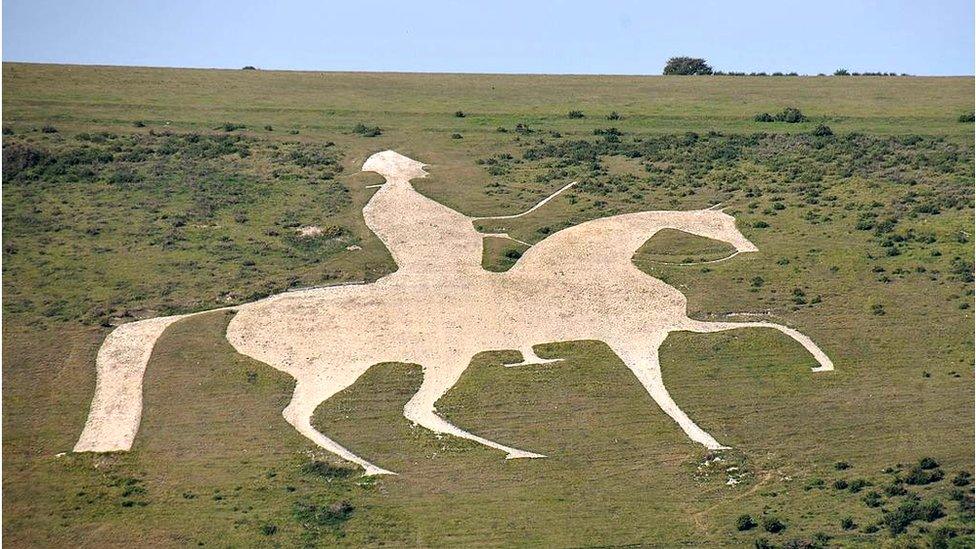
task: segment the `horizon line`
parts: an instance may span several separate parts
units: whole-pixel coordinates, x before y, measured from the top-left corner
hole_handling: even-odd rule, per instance
[[[28,61],[3,59],[2,64],[40,65],[73,67],[187,70],[242,71],[247,67],[253,67],[253,71],[266,72],[326,73],[397,74],[436,75],[503,76],[547,76],[618,77],[660,77],[669,76],[684,78],[728,77],[739,78],[747,77],[762,78],[861,78],[974,78],[976,74],[914,74],[900,73],[892,75],[836,75],[829,73],[801,73],[794,75],[783,74],[775,75],[768,71],[748,71],[752,72],[766,72],[763,74],[726,74],[731,72],[741,73],[747,71],[719,71],[725,74],[697,75],[666,75],[658,73],[589,73],[555,72],[551,73],[535,72],[499,72],[412,70],[382,69],[355,70],[347,69],[306,69],[284,68],[264,68],[253,65],[246,65],[237,68],[227,67],[186,66],[168,65],[135,65],[50,61]],[[860,71],[849,69],[856,73]]]

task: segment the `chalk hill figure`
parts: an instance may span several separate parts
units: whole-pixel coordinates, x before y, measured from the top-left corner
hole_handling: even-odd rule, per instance
[[[660,229],[673,229],[729,243],[739,253],[758,251],[737,229],[733,217],[718,210],[638,212],[593,220],[556,232],[530,248],[507,273],[488,272],[481,267],[483,235],[472,226],[475,220],[419,194],[409,180],[426,175],[422,164],[390,150],[371,155],[362,170],[378,172],[386,180],[362,211],[367,225],[389,249],[399,269],[371,284],[328,287],[286,293],[228,309],[238,312],[227,327],[227,339],[237,351],[293,376],[297,381],[293,398],[283,413],[286,420],[317,445],[364,468],[367,474],[391,474],[347,449],[311,426],[312,413],[321,403],[351,385],[373,365],[385,362],[415,363],[423,366],[423,384],[404,407],[404,417],[433,431],[465,438],[505,452],[507,458],[544,457],[463,431],[436,412],[435,403],[457,382],[475,354],[488,350],[519,349],[526,365],[548,361],[538,358],[532,347],[558,341],[595,340],[606,342],[635,375],[658,405],[695,441],[713,450],[724,447],[696,424],[672,401],[662,379],[657,350],[671,331],[713,332],[745,327],[776,328],[802,344],[820,363],[814,371],[833,370],[833,363],[807,336],[785,326],[767,322],[704,322],[687,317],[685,298],[678,290],[638,270],[630,260],[637,249]],[[107,337],[97,356],[97,385],[88,420],[74,451],[113,451],[130,449],[142,414],[142,378],[155,342],[168,325],[188,315],[143,320],[119,327]]]

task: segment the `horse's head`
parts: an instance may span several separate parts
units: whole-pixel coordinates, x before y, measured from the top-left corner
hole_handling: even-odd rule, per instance
[[[362,171],[372,171],[378,173],[386,179],[387,183],[408,182],[412,179],[426,176],[427,172],[423,169],[424,164],[390,150],[372,154],[362,166]]]
[[[681,226],[674,227],[680,230],[730,244],[735,248],[738,253],[758,251],[758,248],[741,233],[736,226],[735,219],[730,215],[725,213],[720,209],[709,208],[709,209],[681,213],[690,214],[681,216]]]

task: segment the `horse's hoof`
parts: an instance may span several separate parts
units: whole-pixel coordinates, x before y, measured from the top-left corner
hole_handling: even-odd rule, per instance
[[[365,468],[363,476],[393,475],[395,476],[399,474],[376,466],[370,465]]]
[[[513,450],[507,454],[506,459],[534,458],[544,458],[548,456],[540,454],[525,451],[517,450]]]

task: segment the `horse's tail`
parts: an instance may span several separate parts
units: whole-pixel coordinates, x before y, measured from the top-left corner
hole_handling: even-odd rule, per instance
[[[126,451],[131,448],[141,420],[143,376],[156,342],[167,327],[179,320],[197,313],[154,318],[124,324],[116,328],[107,336],[98,352],[96,360],[96,388],[85,427],[74,448],[75,452],[97,452]]]

